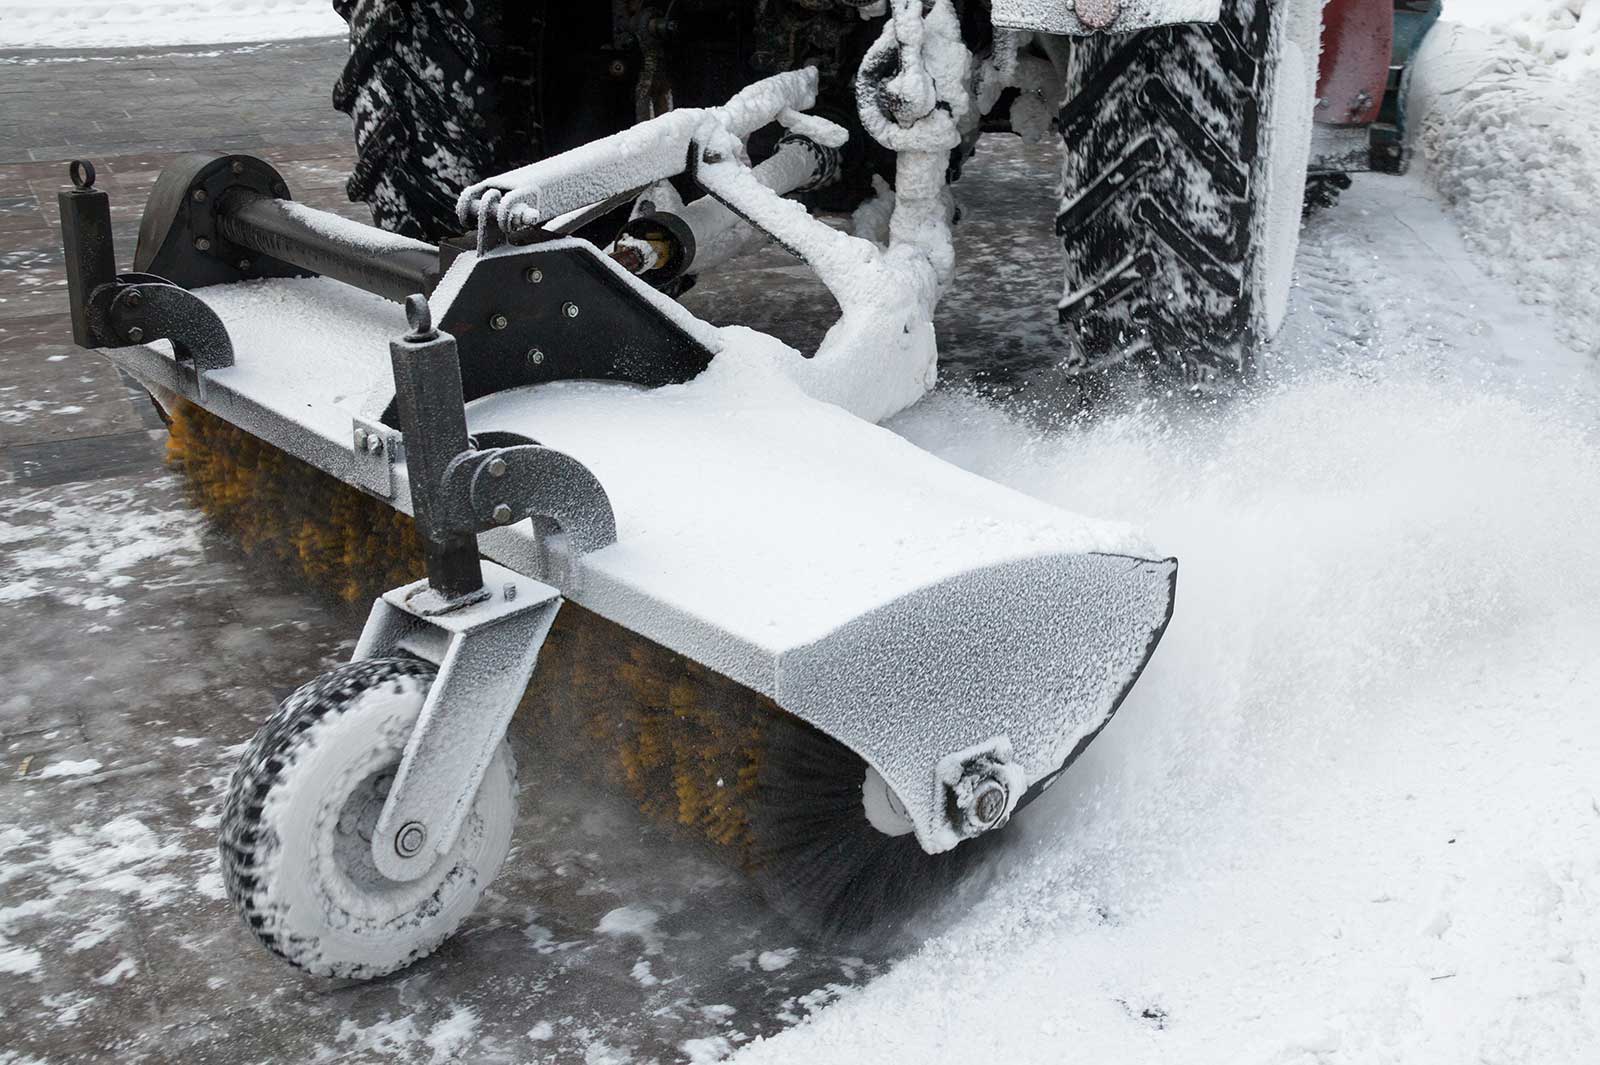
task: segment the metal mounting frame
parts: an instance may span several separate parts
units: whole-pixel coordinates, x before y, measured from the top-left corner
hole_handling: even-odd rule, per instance
[[[482,563],[482,578],[490,595],[474,603],[441,613],[433,612],[427,579],[389,591],[375,603],[352,658],[356,661],[406,652],[432,662],[440,669],[429,691],[373,834],[372,851],[377,870],[393,880],[410,881],[420,878],[453,846],[496,750],[530,680],[540,650],[563,600],[557,589],[488,561]]]

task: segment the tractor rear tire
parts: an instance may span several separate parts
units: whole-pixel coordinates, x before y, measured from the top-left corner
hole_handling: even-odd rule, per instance
[[[1055,229],[1064,246],[1064,293],[1058,309],[1068,346],[1067,370],[1077,375],[1127,364],[1164,385],[1203,387],[1248,374],[1258,349],[1276,333],[1284,315],[1298,231],[1309,151],[1320,5],[1313,0],[1224,0],[1220,22],[1080,39],[1071,47],[1059,124],[1063,139],[1063,196]]]
[[[435,242],[459,231],[455,204],[461,189],[485,176],[523,165],[535,158],[539,146],[535,71],[544,4],[486,0],[467,6],[439,0],[335,0],[334,8],[349,24],[350,56],[332,94],[335,107],[353,118],[358,159],[346,188],[351,201],[368,203],[379,227]]]

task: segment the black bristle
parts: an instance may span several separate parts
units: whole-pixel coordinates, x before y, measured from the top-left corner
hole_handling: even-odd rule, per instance
[[[960,894],[998,842],[995,836],[978,837],[939,855],[926,854],[913,835],[887,836],[871,825],[865,816],[861,789],[867,764],[847,747],[797,718],[776,714],[765,730],[766,743],[759,785],[749,804],[755,873],[770,901],[802,932],[822,942],[838,945],[882,945],[900,936],[914,919]]]

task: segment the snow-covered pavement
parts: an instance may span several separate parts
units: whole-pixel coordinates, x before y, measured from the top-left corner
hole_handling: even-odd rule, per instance
[[[345,32],[343,20],[334,12],[330,0],[67,0],[0,0],[0,49],[41,48],[73,49],[266,41],[322,36],[339,36]]]

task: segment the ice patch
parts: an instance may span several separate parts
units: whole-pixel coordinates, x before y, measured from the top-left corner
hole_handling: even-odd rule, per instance
[[[611,910],[603,916],[596,928],[596,932],[617,937],[635,936],[642,941],[647,954],[653,955],[662,953],[664,938],[656,927],[660,916],[656,911],[640,906],[625,906]]]
[[[798,948],[792,947],[779,950],[763,951],[756,958],[756,963],[763,971],[774,972],[785,968],[792,963],[798,953]]]
[[[95,983],[104,986],[112,986],[136,974],[138,970],[138,965],[131,957],[123,956],[111,969],[95,978]]]
[[[64,761],[52,763],[39,772],[32,775],[37,779],[46,779],[87,775],[96,772],[102,768],[102,763],[94,759],[88,759],[77,761]]]

